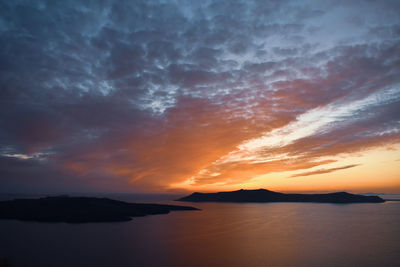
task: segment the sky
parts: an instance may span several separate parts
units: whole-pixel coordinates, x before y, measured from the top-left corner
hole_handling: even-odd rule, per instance
[[[0,1],[0,193],[24,192],[175,192],[198,191],[206,192],[261,188],[285,192],[334,191],[400,193],[400,1],[392,1],[280,1],[221,0],[205,1],[174,0],[34,1]]]

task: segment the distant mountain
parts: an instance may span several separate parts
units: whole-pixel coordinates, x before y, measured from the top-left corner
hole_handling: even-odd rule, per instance
[[[381,203],[386,201],[377,196],[367,196],[352,194],[345,192],[341,192],[322,194],[287,194],[270,191],[265,189],[251,190],[242,190],[228,192],[208,193],[200,193],[196,192],[188,196],[179,199],[176,201],[195,202],[307,202],[330,203]]]
[[[51,222],[83,223],[88,222],[104,222],[127,221],[131,220],[131,217],[135,217],[158,214],[166,214],[171,211],[186,210],[199,210],[194,207],[170,205],[129,203],[106,198],[84,197],[75,197],[62,196],[58,197],[48,197],[36,199],[20,199],[4,201],[0,201],[0,219],[13,219],[30,221]]]

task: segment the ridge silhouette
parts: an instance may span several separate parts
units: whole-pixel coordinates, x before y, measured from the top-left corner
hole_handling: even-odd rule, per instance
[[[386,201],[377,196],[367,196],[352,194],[345,192],[339,192],[323,194],[288,194],[271,191],[266,189],[248,190],[241,189],[236,191],[212,193],[202,193],[196,192],[188,196],[182,197],[176,201],[191,202],[306,202],[329,203],[381,203]]]

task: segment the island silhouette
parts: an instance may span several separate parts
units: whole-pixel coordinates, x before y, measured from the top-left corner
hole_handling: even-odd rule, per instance
[[[304,202],[327,203],[381,203],[386,201],[378,196],[367,196],[355,194],[351,194],[346,192],[340,192],[321,194],[287,194],[264,189],[252,190],[247,190],[241,189],[236,191],[212,193],[202,193],[196,192],[188,196],[177,199],[177,201],[192,202]]]
[[[129,221],[134,217],[161,214],[166,214],[171,211],[198,210],[197,208],[185,206],[154,204],[131,203],[104,198],[88,197],[77,197],[60,196],[56,197],[47,197],[36,199],[19,199],[4,201],[0,201],[0,219],[14,219],[27,221],[50,222],[82,223],[91,222],[108,222]]]

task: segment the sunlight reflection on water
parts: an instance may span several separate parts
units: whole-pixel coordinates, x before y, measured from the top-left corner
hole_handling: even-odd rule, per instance
[[[9,221],[0,221],[0,258],[6,259],[16,266],[214,266],[400,266],[398,254],[400,250],[400,202],[388,202],[381,204],[357,204],[345,205],[302,203],[267,203],[263,204],[249,203],[244,204],[218,203],[192,203],[203,211],[193,211],[173,212],[167,215],[159,215],[135,218],[131,222],[86,224],[40,223]],[[173,204],[191,204],[175,202]]]

